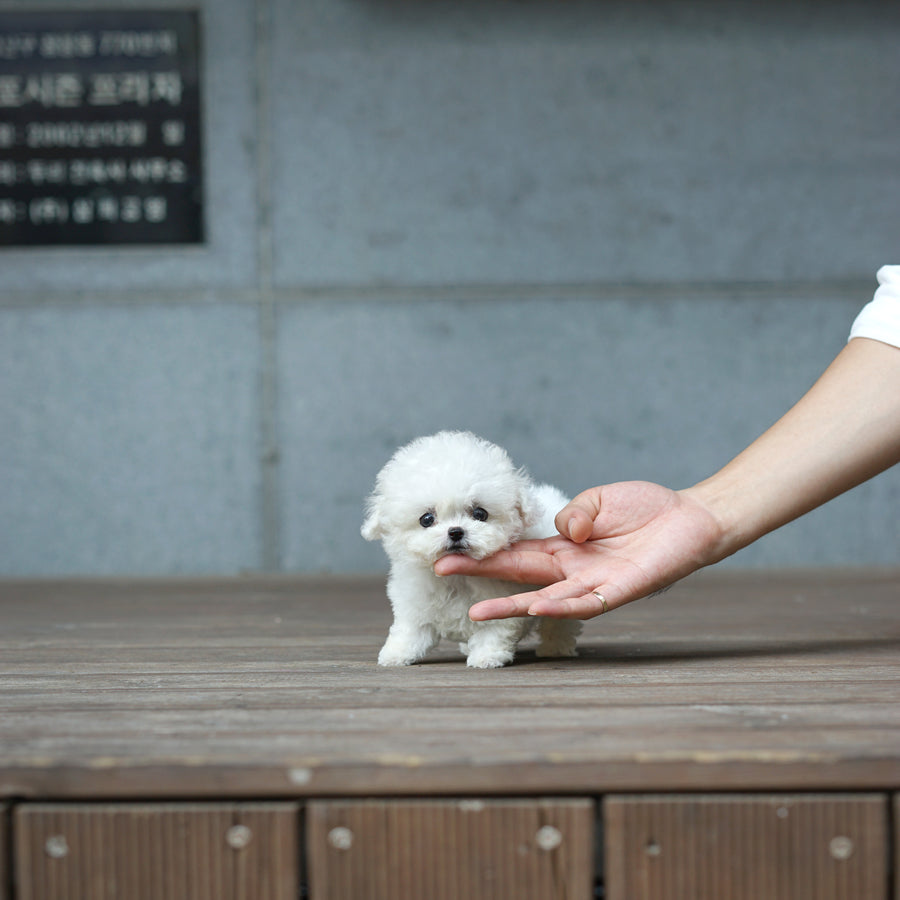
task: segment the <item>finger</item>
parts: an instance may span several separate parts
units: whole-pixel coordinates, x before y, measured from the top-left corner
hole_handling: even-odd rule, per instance
[[[515,617],[524,617],[528,615],[528,611],[533,593],[526,593],[506,597],[492,598],[473,605],[469,610],[469,618],[473,621],[482,621]]]
[[[469,617],[474,621],[480,621],[529,615],[556,618],[591,619],[627,603],[629,598],[619,589],[611,585],[584,594],[584,586],[575,582],[563,581],[535,591],[486,600],[472,606],[469,611]]]
[[[538,597],[528,610],[528,614],[556,618],[565,618],[588,619],[604,614],[628,602],[624,594],[613,586],[604,586],[582,594],[583,587],[577,587],[570,583],[566,592],[558,592],[551,589],[545,589],[535,593]]]
[[[601,601],[593,593],[571,598],[537,600],[528,610],[529,615],[557,618],[589,619],[603,614],[611,608],[604,609]]]
[[[434,572],[440,576],[444,576],[457,574],[482,576],[527,584],[549,584],[559,579],[560,575],[557,565],[552,555],[543,548],[543,542],[534,541],[520,543],[516,549],[499,552],[483,560],[476,560],[464,555],[455,554],[443,557],[434,564]]]
[[[594,521],[600,513],[600,487],[585,491],[578,495],[558,513],[555,519],[555,523],[559,533],[577,543],[582,543],[592,536]]]

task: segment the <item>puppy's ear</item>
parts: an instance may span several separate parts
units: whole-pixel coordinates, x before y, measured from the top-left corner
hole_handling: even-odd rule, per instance
[[[530,482],[523,481],[518,493],[517,508],[524,531],[536,524],[543,516],[544,508]]]
[[[381,513],[379,499],[377,496],[373,495],[369,500],[367,504],[367,514],[361,529],[361,534],[364,539],[368,541],[380,540],[385,534],[383,519]]]

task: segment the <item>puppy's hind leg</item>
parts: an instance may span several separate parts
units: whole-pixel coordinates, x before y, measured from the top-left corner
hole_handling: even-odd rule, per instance
[[[378,656],[378,664],[384,666],[403,666],[410,665],[422,659],[439,642],[439,636],[435,629],[429,625],[415,626],[395,622],[391,627],[387,639]]]
[[[582,621],[570,619],[557,619],[546,617],[540,617],[538,627],[538,631],[540,642],[535,654],[539,657],[576,657],[578,653],[576,647],[577,638],[582,629]]]

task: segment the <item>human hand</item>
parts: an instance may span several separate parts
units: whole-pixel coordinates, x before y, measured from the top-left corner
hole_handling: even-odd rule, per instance
[[[571,501],[555,518],[561,536],[522,542],[481,561],[458,555],[445,556],[434,565],[438,575],[463,574],[484,576],[533,585],[546,585],[542,589],[484,601],[471,607],[469,615],[475,621],[528,615],[588,619],[670,585],[713,560],[721,529],[711,512],[689,490],[677,492],[650,482],[624,482],[587,489]]]

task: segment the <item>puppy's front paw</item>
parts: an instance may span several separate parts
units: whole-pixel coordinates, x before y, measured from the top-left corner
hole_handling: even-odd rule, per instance
[[[386,646],[379,652],[378,661],[378,665],[389,667],[407,666],[416,662],[418,657],[402,650]]]
[[[429,626],[425,627],[411,627],[403,623],[394,622],[390,630],[388,636],[379,654],[378,664],[384,666],[407,666],[419,661],[436,645],[438,638],[436,631]]]
[[[471,651],[467,658],[467,666],[477,668],[497,668],[502,667],[508,664],[512,661],[514,654],[512,651],[491,650],[484,647]]]

